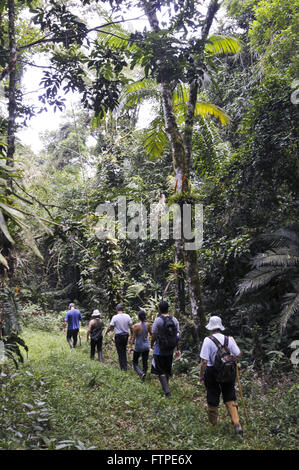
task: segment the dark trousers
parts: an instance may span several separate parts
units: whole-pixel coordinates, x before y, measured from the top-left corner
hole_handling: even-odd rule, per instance
[[[235,386],[235,381],[227,383],[218,383],[215,378],[214,373],[214,367],[206,367],[204,379],[207,395],[207,401],[208,405],[217,407],[220,402],[220,397],[222,394],[223,402],[225,403],[231,401],[236,401]]]
[[[101,335],[100,338],[96,340],[91,339],[90,344],[90,355],[91,359],[93,359],[95,354],[96,349],[97,350],[98,356],[100,359],[100,354],[98,354],[102,352],[102,344],[103,338]]]
[[[75,348],[77,344],[77,341],[79,329],[68,329],[67,332],[67,340],[70,346],[70,347]]]
[[[134,351],[133,354],[133,366],[138,366],[138,362],[141,355],[142,360],[143,370],[144,373],[146,373],[148,368],[148,364],[149,350],[147,350],[142,352]]]
[[[123,335],[119,334],[115,334],[115,342],[116,348],[118,355],[119,363],[121,370],[127,370],[127,353],[126,349],[128,341],[128,334]]]

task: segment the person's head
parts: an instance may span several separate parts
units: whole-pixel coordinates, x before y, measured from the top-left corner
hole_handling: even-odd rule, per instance
[[[124,305],[121,303],[120,303],[116,306],[116,310],[119,314],[119,312],[123,312],[124,310]]]
[[[146,320],[146,315],[145,311],[141,310],[140,310],[138,314],[139,319],[142,323],[143,322]]]
[[[69,306],[70,309],[74,309],[75,308],[75,304],[74,303],[70,303]]]
[[[166,314],[168,313],[169,305],[167,301],[161,301],[159,304],[159,310],[160,314]]]
[[[222,321],[220,317],[218,316],[211,316],[209,322],[206,326],[206,330],[207,329],[210,331],[222,331],[226,328],[222,325]]]
[[[99,310],[94,310],[92,314],[92,318],[101,318],[101,314],[100,314]]]

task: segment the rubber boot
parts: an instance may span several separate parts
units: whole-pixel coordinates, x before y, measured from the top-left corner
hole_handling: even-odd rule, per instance
[[[162,388],[166,396],[166,397],[170,398],[170,392],[168,382],[167,376],[163,375],[159,376],[159,378]]]
[[[99,362],[103,362],[102,353],[100,350],[98,353],[98,360]]]
[[[147,369],[143,369],[143,376],[141,377],[141,381],[144,382],[146,377],[147,371]]]
[[[214,406],[208,405],[208,421],[210,425],[215,426],[217,425],[218,417],[218,407]]]
[[[238,406],[236,402],[234,401],[230,401],[225,403],[226,406],[232,422],[234,426],[236,434],[241,435],[243,434],[242,428],[240,424],[238,409]]]
[[[144,382],[145,374],[137,364],[133,363],[134,370],[136,371],[139,376],[142,382],[143,380]]]

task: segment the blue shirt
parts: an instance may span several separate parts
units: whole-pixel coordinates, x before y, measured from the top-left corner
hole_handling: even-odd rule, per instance
[[[173,354],[173,352],[169,353],[171,354],[165,352],[161,352],[159,345],[159,338],[158,336],[160,332],[160,330],[163,326],[163,320],[161,317],[157,317],[153,323],[152,332],[157,334],[157,337],[153,352],[154,355],[168,356]],[[172,317],[173,320],[177,328],[177,336],[179,340],[179,335],[180,331],[179,324],[176,318]]]
[[[65,320],[68,324],[68,329],[71,330],[79,329],[80,325],[80,320],[82,320],[82,317],[80,311],[76,309],[72,309],[66,313]]]

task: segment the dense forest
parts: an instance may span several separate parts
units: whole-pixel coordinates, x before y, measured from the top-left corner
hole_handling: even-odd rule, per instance
[[[0,342],[0,449],[295,449],[298,393],[297,369],[299,292],[298,145],[299,63],[297,54],[299,18],[299,0],[101,0],[0,0]],[[181,358],[174,362],[172,401],[163,400],[155,380],[151,375],[143,385],[130,369],[125,380],[119,370],[112,335],[104,340],[102,364],[90,360],[85,334],[93,309],[99,309],[107,327],[120,301],[136,324],[138,311],[143,308],[150,323],[156,318],[160,300],[167,300],[180,325]],[[234,337],[241,350],[239,392],[243,393],[248,415],[247,424],[240,404],[245,436],[241,442],[234,437],[224,413],[217,431],[207,428],[204,390],[198,383],[200,351],[210,316],[220,316],[228,334]],[[38,151],[21,141],[20,132],[52,109],[57,114],[57,128],[41,132],[42,150]],[[75,355],[69,348],[62,329],[69,303],[74,302],[83,316],[80,343]],[[28,79],[36,73],[41,77],[38,89],[28,91]]]

